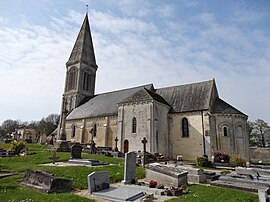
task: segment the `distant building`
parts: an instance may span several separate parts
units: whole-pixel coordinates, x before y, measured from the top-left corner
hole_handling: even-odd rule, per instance
[[[20,128],[22,129],[17,129],[16,136],[18,137],[15,139],[20,140],[21,140],[34,143],[38,143],[39,139],[39,136],[35,129]]]
[[[125,152],[142,150],[143,148],[141,141],[145,136],[147,140],[147,151],[155,153],[162,153],[166,156],[174,158],[178,155],[182,155],[184,159],[188,159],[193,160],[197,157],[205,154],[211,157],[215,151],[222,151],[230,155],[237,154],[244,158],[249,159],[249,151],[248,136],[246,130],[247,120],[248,116],[238,110],[220,98],[217,89],[215,80],[213,80],[156,89],[153,84],[149,84],[106,93],[95,94],[95,86],[96,72],[98,68],[95,57],[89,23],[87,14],[86,16],[66,66],[66,75],[65,86],[62,103],[60,123],[58,129],[57,139],[65,139],[72,142],[88,143],[94,140],[97,146],[102,146],[115,147],[115,137],[119,139],[118,146],[120,151]]]

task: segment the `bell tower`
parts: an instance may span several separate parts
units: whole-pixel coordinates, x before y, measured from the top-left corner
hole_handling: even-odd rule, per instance
[[[98,67],[96,63],[92,39],[88,17],[87,13],[82,25],[68,61],[66,64],[66,75],[65,82],[64,93],[62,97],[62,103],[60,121],[58,133],[58,138],[65,139],[65,127],[66,117],[70,111],[79,106],[82,100],[87,97],[95,95],[95,88],[96,72]]]

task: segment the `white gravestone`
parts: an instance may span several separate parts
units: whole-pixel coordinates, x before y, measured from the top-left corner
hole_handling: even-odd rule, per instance
[[[126,184],[134,184],[136,181],[136,153],[134,152],[129,152],[125,154],[125,163],[124,174],[124,178],[123,183]]]
[[[92,173],[88,175],[88,189],[89,193],[96,192],[104,189],[108,189],[110,186],[109,181],[110,179],[109,172],[105,171],[102,171],[98,172],[92,172]]]

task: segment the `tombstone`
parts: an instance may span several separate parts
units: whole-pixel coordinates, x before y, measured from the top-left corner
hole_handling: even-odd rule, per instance
[[[69,152],[70,150],[69,143],[66,141],[61,140],[56,142],[55,143],[56,151],[59,152]]]
[[[134,152],[129,152],[125,154],[125,163],[124,174],[124,178],[123,183],[126,184],[135,184],[136,180],[136,153]]]
[[[146,145],[147,141],[145,137],[144,137],[142,141],[141,142],[143,145],[143,155],[142,159],[143,167],[145,167],[145,166],[148,162],[148,156],[146,154]]]
[[[115,142],[115,146],[114,151],[117,152],[118,152],[117,142],[120,140],[116,137],[114,140]]]
[[[56,160],[60,158],[56,155],[56,149],[54,149],[53,154],[50,158],[49,156],[49,159],[53,160],[53,164],[55,164]]]
[[[146,170],[146,179],[150,180],[152,179],[163,185],[171,186],[176,187],[178,187],[189,184],[188,183],[187,178],[188,172],[184,170],[174,167],[163,165],[156,163],[152,163],[154,164],[148,164]]]
[[[268,196],[268,192],[269,188],[261,188],[257,190],[259,191],[258,192],[259,202],[268,202],[269,200]]]
[[[81,159],[81,155],[83,147],[79,144],[81,143],[75,143],[75,144],[71,146],[71,159]]]
[[[63,179],[58,177],[56,177],[53,175],[45,172],[35,171],[27,171],[25,175],[25,177],[22,183],[27,186],[30,187],[37,189],[40,191],[43,191],[49,193],[53,192],[60,193],[64,192],[71,191],[72,185],[72,181],[67,179]]]
[[[92,172],[92,173],[88,175],[88,192],[92,194],[94,192],[100,191],[105,189],[109,189],[110,187],[109,181],[110,175],[109,177],[109,172],[105,171],[102,171],[98,172]]]

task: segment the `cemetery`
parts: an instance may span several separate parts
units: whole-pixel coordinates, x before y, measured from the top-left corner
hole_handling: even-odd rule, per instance
[[[143,150],[139,155],[135,152],[129,152],[122,155],[117,151],[113,151],[115,155],[108,155],[108,153],[95,150],[95,154],[83,149],[83,146],[77,143],[69,146],[69,148],[65,147],[65,151],[61,152],[51,145],[46,145],[26,144],[29,155],[19,155],[0,157],[0,198],[5,201],[12,200],[23,200],[30,196],[32,201],[50,201],[54,200],[67,201],[97,201],[101,200],[112,201],[196,201],[197,197],[205,197],[206,201],[211,201],[213,197],[221,196],[228,201],[259,201],[267,200],[269,194],[270,180],[270,170],[252,167],[248,168],[236,167],[235,170],[228,173],[221,169],[214,169],[210,170],[195,167],[190,163],[185,162],[180,159],[159,161],[157,158],[155,162],[150,161],[145,150],[145,145],[148,141],[142,140],[142,146]],[[5,152],[9,151],[10,144],[1,144],[1,151]]]

